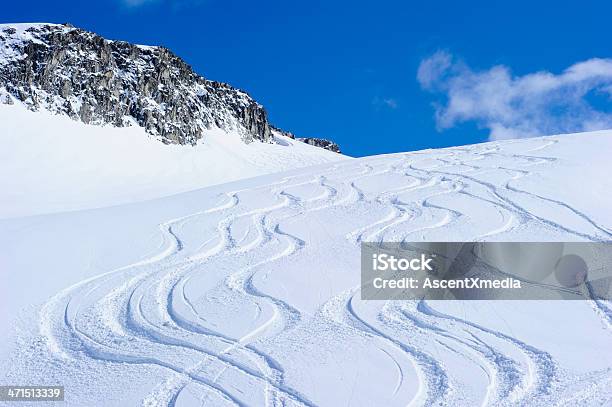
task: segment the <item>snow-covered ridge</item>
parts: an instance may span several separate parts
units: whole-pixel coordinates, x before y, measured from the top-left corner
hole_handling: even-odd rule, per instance
[[[118,127],[137,125],[166,143],[194,144],[203,137],[204,131],[215,128],[239,134],[246,143],[252,141],[273,142],[271,128],[265,109],[246,93],[227,84],[206,79],[195,73],[189,65],[164,47],[136,45],[121,41],[108,40],[96,34],[68,25],[38,23],[34,24],[0,24],[0,103],[21,103],[33,110],[43,109],[87,123],[112,125]]]
[[[69,32],[73,27],[66,25],[50,23],[2,23],[0,26],[0,31],[4,32],[6,30],[10,31],[14,30],[13,35],[14,33],[13,42],[24,41],[39,41],[38,37],[33,33],[47,27],[57,29],[62,29]],[[4,61],[0,61],[0,64],[5,63]],[[1,53],[4,50],[0,50]]]

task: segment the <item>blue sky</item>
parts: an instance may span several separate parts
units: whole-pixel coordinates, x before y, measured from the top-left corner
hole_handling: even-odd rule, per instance
[[[293,1],[143,0],[71,1],[55,2],[33,0],[25,2],[6,2],[2,7],[2,22],[68,22],[110,38],[170,48],[208,79],[220,80],[246,90],[267,109],[273,123],[300,136],[326,137],[337,141],[348,155],[358,156],[473,143],[495,138],[528,136],[548,132],[579,131],[611,126],[612,64],[612,46],[609,21],[612,5],[604,1],[467,1],[375,2]]]

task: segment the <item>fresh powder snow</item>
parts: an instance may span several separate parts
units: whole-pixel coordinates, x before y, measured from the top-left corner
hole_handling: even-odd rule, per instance
[[[360,241],[610,241],[612,237],[611,131],[497,142],[435,150],[348,159],[286,139],[291,146],[248,144],[214,132],[196,147],[158,145],[137,128],[94,128],[67,120],[32,120],[34,113],[3,107],[0,112],[3,125],[2,180],[4,220],[0,220],[0,261],[3,279],[0,289],[0,383],[40,383],[65,385],[67,405],[143,406],[246,405],[330,406],[481,405],[607,405],[612,398],[612,305],[603,301],[364,301],[359,298]],[[234,179],[245,174],[261,176],[169,196],[161,196]],[[318,165],[267,175],[261,174],[307,164]]]
[[[238,134],[211,129],[196,145],[167,145],[149,135],[139,126],[123,127],[87,125],[64,116],[52,114],[46,111],[31,112],[20,104],[0,105],[1,140],[3,147],[0,151],[0,168],[4,176],[0,178],[0,188],[3,192],[3,198],[0,202],[0,218],[22,216],[114,205],[162,197],[203,187],[294,168],[343,160],[349,157],[303,143],[273,132],[275,143],[256,141],[246,144]]]

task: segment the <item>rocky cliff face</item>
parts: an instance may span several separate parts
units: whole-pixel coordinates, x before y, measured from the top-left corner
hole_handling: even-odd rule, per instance
[[[307,138],[296,138],[300,141],[311,145],[329,150],[337,153],[341,153],[339,146],[335,143],[329,140],[320,138],[314,138],[311,137]]]
[[[328,150],[337,153],[341,154],[341,151],[338,145],[332,141],[326,139],[320,138],[316,138],[312,137],[302,138],[296,137],[293,133],[280,129],[276,127],[272,126],[273,133],[277,133],[283,136],[314,146]]]
[[[136,45],[121,41],[108,40],[96,34],[69,25],[43,24],[0,24],[0,103],[22,103],[32,110],[43,109],[91,124],[108,124],[119,127],[137,125],[166,143],[195,144],[203,135],[204,130],[214,127],[239,133],[244,141],[274,142],[273,129],[283,135],[295,138],[291,133],[275,128],[269,123],[265,109],[246,93],[227,84],[206,79],[195,73],[191,67],[164,47]],[[339,153],[336,143],[321,139],[308,138],[298,140]]]
[[[22,102],[32,110],[44,109],[92,124],[111,124],[115,126],[139,125],[166,143],[195,144],[205,130],[214,127],[238,132],[246,143],[253,140],[271,141],[271,130],[265,109],[244,92],[223,83],[208,80],[196,74],[189,65],[165,48],[134,45],[126,42],[106,40],[98,35],[67,25],[41,24],[0,25],[0,103]]]

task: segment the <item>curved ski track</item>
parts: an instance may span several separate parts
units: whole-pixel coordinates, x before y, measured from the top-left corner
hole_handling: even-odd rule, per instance
[[[344,162],[319,173],[287,177],[274,184],[225,193],[217,206],[159,224],[165,247],[156,255],[69,287],[52,298],[41,310],[40,331],[53,355],[60,360],[100,361],[110,363],[154,365],[167,371],[167,379],[142,401],[142,405],[175,405],[186,388],[201,395],[201,401],[212,400],[230,405],[318,405],[317,400],[287,382],[283,365],[258,347],[259,342],[287,333],[314,318],[365,339],[392,360],[398,378],[390,396],[396,405],[521,405],[554,403],[554,393],[576,377],[566,374],[550,354],[507,334],[437,311],[430,302],[361,302],[357,286],[338,292],[321,305],[318,312],[308,313],[258,287],[258,282],[266,279],[269,265],[296,257],[313,241],[283,229],[291,219],[307,219],[317,212],[340,209],[348,213],[370,207],[385,215],[365,224],[358,217],[343,241],[356,251],[360,241],[385,240],[407,241],[425,239],[441,231],[458,230],[464,239],[482,240],[510,236],[515,229],[532,227],[592,241],[611,240],[612,232],[570,205],[518,188],[515,181],[531,175],[531,170],[555,164],[555,158],[540,156],[557,140],[547,139],[520,154],[503,152],[503,147],[512,143],[482,146],[477,148],[454,148],[432,153],[401,154]],[[253,311],[253,317],[240,329],[226,329],[201,310],[215,300],[231,304],[235,301]],[[570,213],[582,227],[574,229],[526,209],[520,198],[526,197],[553,212],[562,210]],[[451,360],[465,370],[486,378],[487,384],[469,394],[462,390],[464,383],[446,363]],[[475,207],[496,214],[498,222],[479,222],[477,215],[452,207],[447,197],[461,197]],[[192,237],[182,238],[184,229],[211,218],[216,224],[215,232],[195,242]],[[406,384],[405,374],[412,369],[418,378],[418,390],[405,399],[394,399]],[[214,281],[205,292],[189,291],[208,272]],[[610,304],[595,300],[593,306],[610,325]],[[610,372],[604,377],[586,378],[590,386],[610,382]],[[489,159],[506,160],[504,166],[487,166]],[[377,180],[392,179],[393,185],[381,187]],[[578,393],[581,403],[588,404],[588,394]],[[247,392],[259,392],[257,397],[244,398]],[[499,175],[492,182],[487,174]]]

